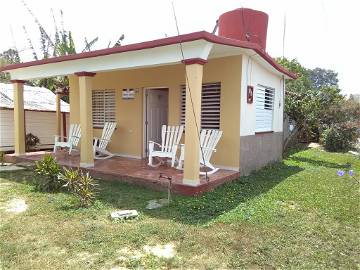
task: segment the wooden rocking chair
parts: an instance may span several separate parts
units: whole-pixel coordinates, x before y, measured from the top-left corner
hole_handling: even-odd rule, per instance
[[[101,138],[94,138],[94,143],[93,147],[94,151],[94,158],[97,159],[106,159],[110,158],[114,156],[115,155],[106,150],[108,144],[116,127],[116,123],[114,122],[106,122],[103,129]]]
[[[200,138],[200,163],[201,167],[207,167],[211,169],[210,171],[204,172],[201,171],[199,175],[212,174],[219,170],[219,169],[214,167],[210,162],[213,152],[216,152],[216,146],[219,141],[221,137],[223,132],[219,130],[204,129],[201,131]],[[183,163],[185,155],[185,145],[181,143],[181,150],[179,162],[177,168],[182,170],[183,168]]]
[[[180,140],[183,134],[184,126],[169,126],[163,125],[161,134],[162,142],[161,144],[151,141],[149,141],[149,155],[148,160],[149,158],[148,166],[156,167],[164,163],[161,160],[157,165],[153,165],[152,161],[154,157],[161,158],[171,158],[171,166],[174,167],[176,158],[176,154]],[[155,145],[159,146],[159,150],[155,150]]]
[[[79,124],[71,124],[69,129],[69,133],[68,137],[63,137],[68,139],[66,140],[68,141],[60,141],[60,136],[56,135],[55,136],[55,140],[53,152],[55,153],[58,147],[63,148],[69,148],[69,153],[70,155],[72,151],[79,143],[81,135],[81,128]]]

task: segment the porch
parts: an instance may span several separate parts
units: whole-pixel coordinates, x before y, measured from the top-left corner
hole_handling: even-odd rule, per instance
[[[221,169],[214,174],[208,176],[208,180],[204,176],[200,176],[200,183],[196,186],[192,186],[183,184],[183,172],[167,165],[162,165],[156,168],[148,166],[146,159],[140,159],[120,157],[115,157],[105,160],[95,160],[93,168],[82,168],[82,170],[90,173],[93,177],[105,180],[126,182],[138,185],[149,187],[158,190],[167,190],[169,182],[166,178],[160,178],[160,174],[171,178],[172,186],[172,192],[180,194],[194,196],[209,191],[222,184],[237,179],[241,174],[237,171],[227,170]],[[80,164],[80,155],[77,153],[70,155],[65,151],[59,151],[55,154],[51,152],[41,151],[36,152],[30,152],[23,155],[7,154],[4,159],[9,162],[34,162],[40,160],[45,154],[49,154],[53,155],[61,166],[73,168],[79,168]]]

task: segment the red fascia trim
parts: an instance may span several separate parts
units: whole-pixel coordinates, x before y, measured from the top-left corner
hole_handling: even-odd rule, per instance
[[[9,65],[4,67],[0,68],[0,72],[33,66],[81,59],[96,57],[131,51],[134,51],[159,47],[198,40],[202,39],[212,43],[237,47],[252,49],[276,69],[280,72],[296,80],[297,76],[284,68],[279,64],[258,45],[258,44],[250,42],[237,40],[223,37],[212,34],[205,31],[196,32],[172,37],[170,37],[156,40],[133,44],[116,47],[81,53],[34,61]]]
[[[23,84],[27,82],[24,80],[10,80],[11,83],[18,83]]]
[[[208,61],[201,58],[190,58],[192,59],[188,59],[182,60],[182,64],[183,63],[186,65],[196,64],[205,65],[207,62]]]
[[[82,76],[89,77],[93,77],[97,74],[92,72],[88,72],[82,71],[84,72],[76,72],[75,75],[77,75],[79,77],[84,77]]]

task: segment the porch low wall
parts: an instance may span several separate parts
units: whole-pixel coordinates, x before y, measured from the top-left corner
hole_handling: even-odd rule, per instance
[[[283,132],[273,132],[271,133],[261,133],[253,135],[245,136],[240,136],[240,175],[249,175],[253,171],[257,170],[263,167],[268,164],[278,161],[282,160],[282,154]]]

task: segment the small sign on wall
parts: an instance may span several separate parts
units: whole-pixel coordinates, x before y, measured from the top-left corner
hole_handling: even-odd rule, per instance
[[[129,88],[125,89],[123,89],[122,92],[122,99],[126,99],[126,100],[130,99],[134,99],[135,97],[135,89]]]
[[[252,104],[253,102],[254,87],[249,85],[247,87],[247,102],[248,104]]]

